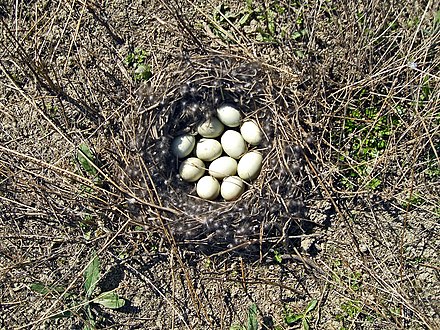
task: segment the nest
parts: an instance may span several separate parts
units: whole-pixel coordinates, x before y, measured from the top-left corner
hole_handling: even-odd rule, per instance
[[[125,157],[122,180],[126,186],[137,198],[130,203],[130,211],[137,216],[139,221],[150,226],[165,227],[177,243],[209,252],[224,250],[243,250],[252,251],[282,243],[289,244],[308,230],[306,201],[310,196],[311,177],[306,165],[310,160],[304,147],[308,139],[295,107],[291,106],[286,95],[282,95],[273,85],[274,77],[255,63],[246,63],[236,58],[212,56],[186,59],[176,65],[179,69],[171,76],[156,76],[149,84],[139,88],[137,109],[129,115],[125,125],[133,127],[128,132],[136,132],[126,137],[133,151]],[[224,103],[234,104],[241,111],[244,119],[250,118],[257,121],[263,130],[264,138],[258,149],[263,155],[263,166],[260,176],[248,185],[244,194],[235,202],[201,200],[195,193],[195,185],[181,180],[178,174],[178,161],[169,150],[172,138],[183,133],[192,133],[196,131],[197,124],[213,115],[218,106]],[[159,224],[158,219],[143,211],[141,200],[160,206],[162,210]]]

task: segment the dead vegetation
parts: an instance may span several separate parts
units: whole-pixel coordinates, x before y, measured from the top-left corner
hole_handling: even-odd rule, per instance
[[[287,321],[305,310],[307,304],[316,298],[317,305],[308,315],[308,324],[315,329],[435,329],[439,327],[440,161],[439,11],[432,1],[389,3],[250,1],[243,5],[180,1],[116,1],[104,7],[94,2],[12,2],[0,5],[0,328],[87,328],[92,320],[97,328],[252,329],[247,322],[249,305],[256,304],[259,329],[300,329],[301,323]],[[217,88],[257,118],[271,135],[265,159],[265,175],[240,206],[261,205],[260,211],[285,203],[291,188],[303,200],[306,213],[277,215],[277,221],[297,221],[288,243],[282,230],[271,237],[251,236],[257,247],[238,254],[226,243],[214,252],[201,247],[217,244],[195,236],[184,237],[172,227],[181,220],[197,221],[213,214],[187,197],[188,187],[168,183],[173,173],[167,166],[148,162],[168,146],[159,136],[167,129],[180,129],[168,111],[185,99],[179,88],[190,80],[207,95]],[[84,277],[95,250],[105,271],[97,286],[100,292],[115,290],[127,303],[115,311],[93,304],[91,315],[82,310]],[[241,65],[261,72],[257,80],[228,83]],[[287,174],[297,146],[301,152],[302,176]],[[278,179],[287,192],[282,194],[270,185]],[[303,181],[300,188],[288,186],[293,182]],[[45,289],[34,290],[37,283]]]

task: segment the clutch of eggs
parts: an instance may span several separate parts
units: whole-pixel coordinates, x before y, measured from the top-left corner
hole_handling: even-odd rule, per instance
[[[171,151],[177,158],[182,159],[179,168],[179,175],[186,182],[196,182],[196,192],[199,197],[208,200],[216,200],[220,194],[226,202],[238,199],[245,190],[245,181],[255,180],[261,172],[263,158],[260,152],[254,150],[248,151],[248,148],[258,146],[264,136],[256,122],[252,120],[247,120],[242,123],[242,116],[240,111],[231,105],[222,105],[216,111],[217,117],[212,117],[200,123],[197,128],[198,135],[185,134],[175,137],[171,145]]]

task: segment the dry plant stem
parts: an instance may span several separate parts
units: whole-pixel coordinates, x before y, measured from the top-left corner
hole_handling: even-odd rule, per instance
[[[420,318],[421,322],[417,320],[418,323],[423,323],[428,329],[432,330],[436,329],[435,325],[430,322],[420,310],[413,306],[413,304],[409,301],[407,297],[403,296],[403,294],[399,292],[400,288],[397,290],[375,273],[370,270],[370,269],[366,267],[366,271],[378,282],[376,283],[381,283],[383,289],[380,289],[389,294],[394,298],[398,298],[401,302],[402,306],[413,312]],[[409,320],[405,315],[400,315],[402,320]]]
[[[119,44],[123,44],[124,40],[118,33],[115,28],[113,28],[105,18],[101,18],[99,14],[99,10],[101,10],[100,5],[98,2],[94,1],[87,0],[87,1],[80,0],[80,3],[82,3],[98,22],[103,26],[104,26],[106,30],[112,38],[114,40]],[[78,27],[79,29],[79,24]]]
[[[169,12],[173,15],[178,22],[180,26],[181,27],[190,35],[192,40],[196,43],[200,50],[205,50],[205,48],[204,44],[200,42],[199,38],[193,33],[193,29],[189,25],[189,23],[185,21],[185,17],[179,10],[177,2],[170,6],[168,1],[160,0],[160,1],[164,7],[166,7]],[[191,1],[190,3],[191,5],[197,8]]]
[[[241,50],[245,52],[247,58],[252,58],[253,54],[238,40],[228,31],[227,31],[216,22],[212,19],[210,15],[206,13],[195,4],[192,1],[184,0],[197,11],[204,16],[206,20],[207,20],[228,37],[240,46]],[[233,24],[228,20],[227,20],[229,24],[233,26]],[[215,9],[215,7],[211,5],[212,8]],[[221,12],[220,15],[221,15],[225,18]]]
[[[136,274],[151,286],[172,309],[174,314],[175,312],[179,318],[184,324],[187,329],[191,329],[190,327],[185,320],[183,316],[175,306],[172,301],[170,301],[158,287],[147,277],[129,264],[125,262],[125,267],[126,267]]]
[[[21,65],[28,68],[31,73],[42,87],[51,94],[59,97],[69,102],[74,105],[88,117],[89,117],[93,120],[97,120],[100,116],[98,115],[96,110],[93,109],[83,101],[74,98],[66,93],[48,74],[48,69],[44,64],[38,65],[27,55],[20,42],[16,40],[9,28],[0,16],[1,24],[5,30],[11,44],[17,45],[17,49],[15,55],[17,55]],[[9,50],[7,43],[3,45],[5,49]],[[6,72],[2,63],[0,63],[2,67],[2,71]],[[13,53],[11,57],[15,57]]]
[[[178,247],[174,238],[169,232],[168,228],[166,227],[162,217],[158,213],[158,219],[162,225],[162,229],[170,245],[171,245],[173,254],[175,255],[181,268],[184,272],[187,285],[190,293],[191,299],[194,305],[197,309],[198,315],[201,309],[207,321],[212,325],[211,319],[208,314],[202,302],[199,297],[195,291],[189,272],[187,268],[180,255]]]
[[[317,316],[314,323],[316,329],[317,328],[318,328],[321,317],[321,312],[322,312],[321,308],[325,301],[329,286],[329,282],[325,282],[321,291],[321,295],[318,301],[316,308],[316,312]]]
[[[36,104],[34,100],[27,95],[23,89],[23,88],[19,87],[11,75],[6,69],[2,63],[0,61],[0,66],[2,70],[2,71],[9,79],[17,91],[21,92],[20,93],[45,120],[53,127],[55,131],[61,135],[66,141],[68,144],[73,145],[73,142],[62,132],[60,128],[56,126],[54,122],[46,116]]]
[[[347,228],[349,228],[350,234],[356,247],[358,254],[362,256],[363,255],[360,249],[358,240],[354,232],[351,224],[347,219],[334,200],[332,196],[326,186],[322,181],[320,178],[320,176],[307,156],[308,155],[304,155],[309,167],[313,173],[316,177],[320,185],[326,194],[336,211],[340,219],[346,224]]]
[[[53,303],[39,319],[29,323],[23,326],[18,327],[17,330],[26,328],[32,325],[41,323],[49,319],[54,315],[49,314],[56,308],[57,304],[61,301],[64,296],[75,284],[83,275],[86,270],[90,265],[94,261],[91,259],[83,269],[77,274],[75,278],[66,288],[60,295],[57,300]],[[130,223],[130,219],[127,214],[124,214],[128,219],[104,244],[101,249],[98,250],[96,254],[98,257],[103,254],[103,253],[111,244],[126,228]]]
[[[120,197],[118,195],[95,185],[95,184],[92,180],[88,179],[69,171],[35,158],[4,147],[0,145],[0,150],[8,154],[14,155],[22,159],[33,163],[44,168],[47,168],[54,172],[62,175],[66,177],[82,184],[86,186],[97,190],[106,195],[109,195],[115,197]],[[157,209],[161,209],[172,213],[176,213],[176,211],[168,208],[161,207],[157,205],[143,201],[142,199],[138,201],[143,204]],[[94,197],[104,202],[100,197]],[[136,196],[132,196],[135,197],[138,199]]]
[[[178,248],[173,236],[169,232],[169,230],[165,224],[160,214],[161,213],[157,213],[157,217],[162,227],[162,230],[168,242],[172,247],[173,254],[177,259],[180,266],[183,269],[190,293],[191,298],[193,303],[197,310],[201,309],[205,315],[206,319],[211,323],[210,319],[203,305],[198,296],[195,292],[193,284],[190,276],[185,264],[181,258]],[[144,171],[146,172],[150,182],[152,184],[153,190],[156,195],[156,199],[159,203],[159,205],[162,205],[156,188],[153,182],[150,174],[148,169],[145,164],[141,159],[142,166]],[[161,206],[160,207],[164,209],[168,209]]]
[[[77,23],[76,27],[75,32],[71,41],[69,47],[67,55],[67,58],[71,57],[69,56],[72,50],[73,45],[75,44],[78,36],[80,27],[82,22],[86,6],[83,2],[83,5],[81,9],[80,16]],[[65,72],[67,67],[67,60],[64,65],[63,71]]]
[[[187,269],[185,265],[180,256],[179,251],[173,236],[169,232],[168,228],[166,227],[164,222],[160,214],[156,214],[159,220],[162,227],[162,230],[168,242],[172,246],[173,255],[172,253],[170,263],[173,259],[175,255],[178,261],[180,266],[183,270],[185,274],[185,279],[188,285],[192,301],[195,307],[200,308],[200,305],[205,315],[207,320],[209,320],[208,316],[195,291],[190,277]],[[152,179],[150,173],[143,160],[140,158],[143,170],[147,173],[148,178],[153,188],[153,192],[156,194],[155,198],[158,202],[162,206],[159,195]],[[180,318],[184,321],[185,325],[187,325],[180,314],[178,314]],[[174,281],[174,267],[172,267],[173,271],[173,283]],[[177,312],[173,307],[173,313]],[[149,191],[150,195],[152,193]]]
[[[66,170],[30,156],[22,154],[14,150],[4,147],[0,145],[0,149],[6,153],[14,155],[31,162],[35,164],[51,170],[55,172],[63,175],[71,179],[81,183],[87,186],[98,190],[103,193],[111,195],[115,197],[119,197],[119,195],[113,193],[98,186],[91,180]],[[151,207],[157,209],[165,211],[176,214],[181,214],[173,209],[162,207],[156,204],[150,203],[127,191],[121,187],[112,180],[98,167],[92,162],[90,162],[95,169],[110,183],[121,191],[127,194],[136,200],[140,203]],[[77,151],[84,157],[87,157],[81,150]]]
[[[92,180],[83,177],[70,171],[48,163],[28,155],[23,154],[17,151],[4,147],[0,145],[0,150],[7,154],[13,155],[42,167],[49,169],[68,178],[85,185],[88,187],[92,187],[106,194],[110,194],[116,197],[119,196],[95,185]]]
[[[247,286],[249,286],[259,284],[263,284],[284,289],[294,294],[299,296],[303,296],[304,292],[284,284],[261,278],[256,279],[247,277],[246,282]],[[231,282],[236,283],[242,285],[243,283],[243,279],[241,278],[239,279],[227,279],[228,282]],[[221,277],[210,276],[209,279],[213,281],[225,281],[225,279]]]
[[[400,268],[399,270],[400,274],[401,284],[403,284],[405,275],[404,270],[405,270],[406,262],[404,254],[404,248],[405,232],[407,229],[408,218],[409,210],[409,202],[407,206],[407,207],[403,221],[403,226],[401,234],[400,245]],[[409,198],[412,198],[413,189],[414,185],[414,162],[412,167],[411,165],[410,184],[411,182],[410,189]],[[402,320],[404,320],[404,306],[402,302],[401,315]],[[417,146],[417,142],[414,146],[414,151]],[[402,288],[401,289],[403,292]]]
[[[173,268],[172,275],[172,293],[173,301],[177,300],[176,299],[176,278],[174,270],[174,254],[171,254],[170,257],[170,266],[172,270]],[[172,316],[173,321],[172,328],[174,328],[174,321],[176,312],[174,308],[173,307]]]

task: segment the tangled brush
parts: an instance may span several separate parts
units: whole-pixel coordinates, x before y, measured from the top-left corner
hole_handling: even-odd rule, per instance
[[[306,165],[312,159],[307,151],[312,143],[312,137],[306,133],[298,115],[298,109],[290,105],[287,95],[283,95],[274,85],[273,77],[256,63],[245,63],[238,59],[213,56],[185,59],[179,65],[173,76],[157,76],[138,90],[138,105],[127,116],[124,123],[125,145],[130,145],[131,151],[123,155],[121,165],[121,182],[136,198],[129,199],[129,209],[141,223],[159,227],[164,226],[178,243],[188,245],[209,252],[228,249],[253,251],[282,243],[289,244],[306,232],[308,227],[306,203],[311,194],[312,176]],[[235,202],[201,200],[195,193],[195,185],[184,181],[179,176],[178,161],[170,150],[171,140],[182,133],[194,134],[199,123],[213,116],[218,106],[225,103],[232,104],[241,111],[244,119],[252,119],[258,122],[263,131],[263,142],[257,147],[263,156],[262,171],[258,178],[248,184],[245,193]],[[157,205],[162,210],[159,221],[145,210],[145,205]]]

